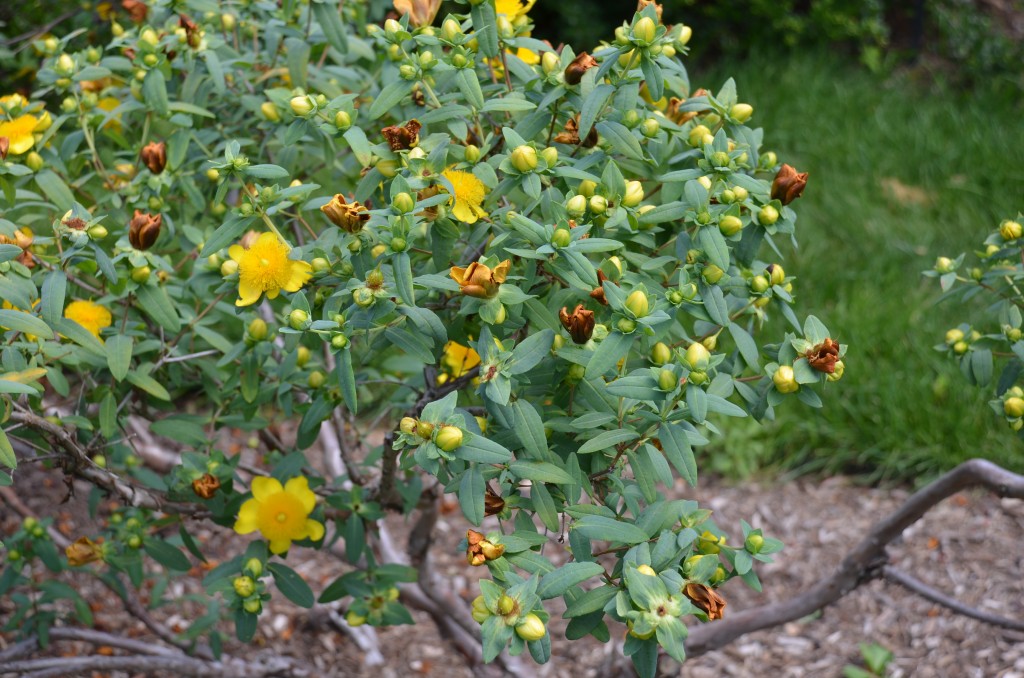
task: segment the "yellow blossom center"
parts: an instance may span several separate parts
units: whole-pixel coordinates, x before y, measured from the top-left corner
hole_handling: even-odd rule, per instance
[[[91,301],[77,300],[70,303],[65,310],[65,317],[79,324],[89,331],[99,339],[101,329],[108,327],[112,324],[112,316],[109,310],[102,306]]]
[[[290,248],[272,233],[263,233],[247,250],[238,245],[229,248],[230,257],[239,264],[239,298],[235,304],[240,306],[255,303],[262,293],[266,293],[268,298],[274,299],[282,289],[291,292],[298,291],[311,276],[311,266],[307,262],[288,259]]]
[[[478,219],[486,214],[481,206],[486,194],[486,188],[481,180],[470,172],[448,169],[441,174],[453,185],[455,203],[452,212],[456,218],[468,224],[475,223]]]

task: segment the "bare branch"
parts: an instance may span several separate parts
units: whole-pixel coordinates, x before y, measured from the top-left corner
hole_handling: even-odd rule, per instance
[[[845,558],[833,574],[805,592],[787,600],[739,612],[724,621],[713,622],[691,629],[686,644],[687,655],[695,656],[723,647],[743,635],[799,619],[834,603],[868,581],[883,576],[886,557],[886,547],[939,502],[968,487],[981,486],[1001,497],[1024,498],[1024,478],[986,460],[974,459],[962,464],[912,495],[901,507],[873,527],[866,536]]]
[[[989,613],[967,605],[945,595],[940,591],[902,571],[887,565],[883,567],[882,576],[887,580],[903,587],[927,600],[946,608],[958,614],[989,624],[1017,631],[1024,631],[1024,622],[1010,619]]]

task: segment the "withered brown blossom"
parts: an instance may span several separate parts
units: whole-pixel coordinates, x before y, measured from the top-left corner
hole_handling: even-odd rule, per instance
[[[162,226],[162,214],[154,215],[135,210],[134,215],[129,224],[128,236],[130,244],[137,250],[147,250],[154,244],[159,236]]]
[[[800,173],[793,167],[787,164],[783,164],[773,182],[771,190],[771,199],[780,201],[783,205],[787,205],[801,196],[806,186],[809,173]]]
[[[693,604],[706,613],[710,622],[723,617],[725,608],[727,603],[714,589],[702,584],[692,582],[685,585],[683,591],[684,595],[693,602]]]
[[[412,119],[403,126],[391,126],[383,128],[381,132],[392,151],[408,150],[418,145],[419,137],[419,133],[422,128],[421,124],[417,119]]]
[[[816,370],[829,374],[833,374],[836,368],[836,364],[839,359],[839,344],[830,338],[826,338],[823,342],[809,350],[806,354],[810,366]]]
[[[592,337],[595,325],[595,320],[593,311],[585,309],[581,303],[575,307],[571,315],[564,306],[559,312],[559,318],[563,326],[569,333],[575,344],[584,344]]]

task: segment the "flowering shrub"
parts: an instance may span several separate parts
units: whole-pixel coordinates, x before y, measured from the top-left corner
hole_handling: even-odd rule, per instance
[[[986,299],[986,314],[996,319],[997,326],[990,322],[978,329],[967,323],[962,323],[948,330],[942,343],[934,347],[957,361],[965,378],[975,386],[990,388],[995,383],[991,408],[1024,438],[1024,391],[1017,384],[1024,369],[1024,336],[1022,332],[1024,299],[1020,287],[1024,274],[1024,227],[1024,215],[1018,213],[1015,219],[1005,219],[983,241],[982,248],[975,253],[977,266],[967,266],[965,253],[954,259],[942,256],[937,259],[933,269],[925,272],[925,276],[937,278],[946,297],[954,297],[966,302],[979,297]],[[996,379],[995,366],[997,361],[1004,364]]]
[[[341,601],[349,624],[394,625],[413,621],[397,585],[435,586],[424,572],[397,561],[380,520],[385,511],[431,515],[442,492],[455,494],[469,529],[464,543],[444,542],[488,573],[468,611],[480,623],[484,660],[527,651],[540,663],[552,652],[545,601],[563,598],[569,638],[609,638],[609,620],[629,626],[625,649],[643,676],[654,675],[659,649],[682,661],[687,618],[720,619],[727,602],[719,590],[734,578],[758,589],[755,567],[782,546],[745,522],[731,537],[693,500],[676,498],[677,477],[697,485],[697,450],[732,417],[769,417],[788,398],[819,407],[818,386],[842,377],[844,349],[814,316],[800,322],[791,309],[795,279],[780,265],[776,240],[793,238],[796,216],[791,207],[808,178],[761,149],[763,133],[730,79],[714,92],[693,87],[682,62],[689,28],[662,24],[660,6],[646,1],[609,43],[579,54],[536,39],[525,5],[515,0],[473,0],[463,14],[435,17],[439,2],[395,0],[402,19],[366,25],[366,3],[241,3],[211,15],[200,0],[147,5],[129,0],[108,45],[86,45],[77,33],[47,45],[32,97],[4,97],[0,165],[3,421],[0,461],[16,471],[0,480],[24,494],[23,461],[53,448],[41,465],[91,483],[90,504],[104,528],[78,537],[61,558],[42,519],[9,536],[0,594],[47,583],[29,575],[37,559],[53,573],[86,565],[101,577],[122,573],[133,587],[182,575],[204,551],[192,534],[201,520],[248,537],[251,544],[205,574],[209,614],[187,632],[219,638],[217,596],[230,609],[238,639],[251,640],[265,601],[278,594],[308,608],[316,593],[291,566],[315,549],[334,550],[347,562],[340,577],[318,594],[323,605]],[[37,606],[21,595],[6,629],[42,630],[54,622],[60,589]],[[155,470],[144,438],[175,454],[170,471]],[[231,452],[229,434],[250,431],[255,454]],[[771,315],[789,325],[763,332]],[[431,542],[429,519],[415,543]]]

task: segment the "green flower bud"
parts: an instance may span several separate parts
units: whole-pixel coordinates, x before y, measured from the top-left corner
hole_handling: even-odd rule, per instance
[[[826,377],[827,381],[832,382],[839,381],[843,376],[845,372],[845,363],[841,360],[837,360],[834,366],[834,370],[831,374],[827,374]]]
[[[313,389],[320,389],[326,382],[326,375],[318,370],[314,370],[309,375],[307,381],[308,386]]]
[[[637,127],[641,122],[641,118],[639,113],[636,109],[632,109],[623,113],[622,122],[623,125],[630,129]]]
[[[420,53],[418,57],[418,62],[421,69],[425,71],[433,68],[437,63],[437,59],[433,53],[429,50]]]
[[[465,68],[470,65],[470,61],[468,60],[466,56],[460,53],[457,53],[451,57],[451,62],[453,66],[457,69],[461,69]]]
[[[652,348],[650,356],[651,362],[656,365],[659,366],[667,364],[672,359],[672,351],[670,347],[663,342],[657,342]]]
[[[485,600],[483,596],[478,596],[472,601],[471,612],[473,619],[482,625],[492,614],[491,611],[487,608]]]
[[[1018,418],[1024,416],[1024,398],[1016,397],[1009,397],[1004,402],[1004,411],[1007,416],[1014,418]]]
[[[246,576],[235,577],[233,581],[233,587],[237,595],[243,598],[247,598],[255,592],[255,582],[252,577]]]
[[[249,324],[247,329],[249,337],[256,341],[262,341],[267,337],[268,331],[267,323],[262,318],[254,318]]]
[[[697,125],[691,129],[688,135],[688,142],[690,146],[697,147],[701,146],[704,142],[704,138],[711,135],[711,131],[706,125]]]
[[[552,237],[551,244],[559,248],[567,247],[571,242],[571,235],[568,229],[559,228],[554,231],[554,233]]]
[[[442,28],[442,34],[444,38],[450,42],[454,42],[459,36],[463,35],[463,32],[460,23],[453,19],[449,18],[444,21]]]
[[[760,156],[760,163],[763,168],[770,168],[775,167],[778,163],[777,156],[773,151],[768,151]]]
[[[707,348],[700,342],[693,342],[688,348],[685,354],[685,358],[688,365],[695,370],[705,370],[708,366],[710,361],[711,355]]]
[[[349,345],[349,341],[348,337],[343,334],[337,334],[331,337],[331,346],[336,350],[341,350],[345,349]]]
[[[531,613],[525,616],[521,622],[515,628],[516,634],[525,641],[538,641],[544,637],[547,633],[546,628],[542,620],[536,615]]]
[[[732,191],[735,197],[736,201],[741,202],[746,201],[749,196],[749,192],[744,188],[740,186],[733,186],[730,190]]]
[[[773,376],[773,382],[776,388],[780,393],[787,394],[796,392],[799,388],[799,384],[796,382],[793,367],[784,365],[778,368]]]
[[[649,311],[649,301],[647,295],[643,290],[638,289],[629,294],[625,302],[625,306],[634,316],[639,318],[647,315]]]
[[[399,68],[399,73],[401,78],[407,80],[413,80],[417,78],[417,69],[413,65],[409,64],[402,64]]]
[[[250,573],[252,577],[257,578],[261,576],[263,572],[263,562],[258,558],[250,558],[246,563],[243,570]]]
[[[766,269],[766,271],[770,277],[770,281],[772,285],[780,285],[784,282],[786,275],[782,266],[778,264],[770,264]]]
[[[657,119],[652,117],[650,118],[646,118],[640,125],[641,134],[647,138],[653,138],[660,132],[660,124]]]
[[[516,600],[507,595],[503,594],[499,599],[497,605],[498,613],[504,616],[512,614],[518,607]]]
[[[730,116],[739,123],[743,123],[750,119],[753,114],[754,110],[750,104],[744,103],[736,103],[730,110]]]
[[[560,70],[560,60],[557,54],[551,51],[545,51],[542,56],[541,63],[542,69],[545,75],[549,75]]]
[[[532,147],[524,144],[519,146],[513,150],[511,158],[512,164],[517,171],[524,173],[529,172],[536,169],[538,162],[536,150]]]
[[[541,151],[541,156],[545,161],[548,167],[551,168],[557,164],[559,156],[557,148],[551,147],[546,147]]]
[[[243,602],[243,608],[247,613],[259,615],[262,610],[262,601],[257,598],[255,599],[248,599]]]
[[[624,334],[628,334],[634,331],[636,328],[637,323],[633,320],[628,318],[620,318],[617,323],[616,326],[619,331]]]
[[[607,210],[608,204],[607,199],[600,195],[593,195],[589,201],[589,206],[592,213],[596,215],[603,215]]]
[[[416,419],[412,417],[403,417],[400,423],[400,430],[407,435],[415,434],[418,423]]]
[[[309,322],[309,316],[307,312],[301,309],[293,309],[289,316],[289,325],[296,330],[301,330],[305,328]]]
[[[728,152],[722,151],[718,151],[712,154],[711,161],[712,165],[716,167],[728,167],[731,161],[731,159]]]
[[[771,225],[777,222],[780,216],[778,210],[771,205],[765,205],[758,213],[757,218],[759,223],[766,226]]]
[[[958,328],[954,328],[947,331],[945,335],[945,341],[948,345],[952,345],[958,342],[963,340],[965,336],[964,332]]]
[[[575,364],[570,365],[565,378],[566,383],[573,385],[578,384],[583,378],[585,374],[585,367],[581,365]]]
[[[438,448],[446,452],[452,452],[461,446],[463,442],[463,431],[456,426],[445,425],[438,430],[434,441]]]
[[[396,212],[403,214],[411,212],[414,208],[415,204],[411,195],[406,192],[401,192],[394,197],[392,204],[392,206]]]
[[[669,302],[673,305],[680,305],[684,300],[684,296],[679,290],[673,289],[667,292],[666,297]]]
[[[364,287],[360,287],[353,291],[353,300],[356,305],[365,308],[371,306],[374,302],[374,297],[372,291]]]
[[[587,200],[585,196],[581,195],[575,195],[566,202],[566,209],[569,216],[576,218],[580,217],[586,212],[587,206]]]
[[[465,148],[465,160],[470,163],[476,163],[480,158],[481,153],[479,148],[474,145],[467,145]]]
[[[750,553],[755,554],[759,553],[763,546],[764,542],[764,538],[760,535],[755,533],[750,533],[747,537],[744,543],[744,548]]]
[[[1010,241],[1020,239],[1024,234],[1024,230],[1022,230],[1022,226],[1019,222],[1007,220],[1000,223],[999,232],[1004,241]]]
[[[348,130],[351,126],[352,122],[351,117],[347,111],[338,111],[335,115],[334,120],[334,124],[339,130],[344,131]]]
[[[109,233],[105,227],[97,224],[89,228],[87,232],[91,240],[102,240],[106,238]]]
[[[659,374],[658,382],[659,384],[659,388],[664,391],[672,391],[678,384],[678,378],[672,370],[668,369],[662,369]]]
[[[635,41],[642,45],[650,45],[656,38],[657,25],[655,24],[654,20],[649,17],[642,17],[633,27],[632,35]]]
[[[151,275],[151,271],[150,266],[142,266],[134,267],[131,272],[131,279],[136,283],[141,285],[146,283],[149,279]]]
[[[711,264],[704,267],[701,273],[704,280],[709,284],[713,285],[719,282],[724,275],[724,271],[716,265]]]
[[[305,117],[311,114],[315,109],[316,105],[313,99],[308,96],[296,96],[291,99],[289,103],[291,109],[296,116],[301,117]]]
[[[346,623],[351,627],[357,627],[366,623],[367,617],[359,614],[353,610],[349,610],[346,614]]]
[[[681,30],[678,38],[677,39],[676,44],[681,48],[686,46],[692,37],[692,28],[684,25]]]
[[[742,229],[743,224],[739,217],[732,215],[726,215],[719,220],[719,228],[722,234],[727,237],[731,237],[737,233]]]
[[[140,536],[136,535],[132,535],[127,539],[127,544],[129,548],[137,550],[142,547],[142,540]]]
[[[296,352],[296,363],[298,367],[302,368],[308,363],[311,357],[311,352],[307,346],[299,346]]]
[[[635,207],[644,200],[645,195],[643,187],[640,181],[630,181],[626,183],[626,191],[625,196],[621,199],[621,204],[626,207]]]
[[[416,432],[418,436],[426,440],[431,438],[433,434],[434,426],[432,423],[421,420],[417,422]]]

